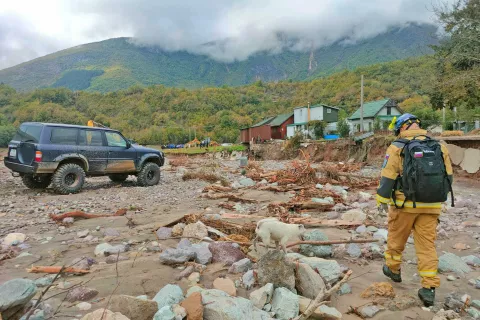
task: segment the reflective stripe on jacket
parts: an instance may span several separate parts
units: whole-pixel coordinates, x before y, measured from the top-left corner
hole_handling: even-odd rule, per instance
[[[387,203],[391,205],[395,204],[392,198],[392,191],[394,187],[396,179],[403,173],[403,160],[400,154],[404,145],[402,142],[393,142],[387,150],[383,167],[381,173],[381,178],[379,186],[377,190],[377,200],[382,203]],[[416,202],[416,208],[413,208],[413,202],[409,200],[405,202],[403,212],[440,214],[441,212],[442,203],[430,203]],[[441,148],[447,173],[450,180],[453,184],[453,171],[448,150],[445,145],[441,144]],[[415,129],[411,130],[405,130],[397,137],[411,140],[416,136],[421,136],[416,139],[426,139],[420,135],[426,135],[428,131],[420,129]],[[403,205],[405,198],[404,194],[400,191],[396,189],[395,193],[397,206],[400,207]]]

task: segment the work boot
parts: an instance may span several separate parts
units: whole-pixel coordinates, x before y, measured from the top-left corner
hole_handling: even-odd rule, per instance
[[[391,271],[387,265],[384,265],[383,267],[383,271],[384,275],[388,277],[395,282],[402,282],[401,276],[401,272],[400,270],[398,274]]]
[[[429,288],[431,289],[426,288],[422,288],[418,290],[418,295],[420,299],[424,304],[425,307],[429,307],[434,305],[435,295],[435,288]]]

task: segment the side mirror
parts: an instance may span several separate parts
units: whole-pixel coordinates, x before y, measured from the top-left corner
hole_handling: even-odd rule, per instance
[[[130,141],[127,140],[126,143],[126,149],[132,148],[131,147],[132,145]]]

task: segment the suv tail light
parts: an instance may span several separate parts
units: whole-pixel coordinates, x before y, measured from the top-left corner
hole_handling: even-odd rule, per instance
[[[42,152],[40,151],[36,151],[35,154],[35,162],[41,162],[42,160]]]

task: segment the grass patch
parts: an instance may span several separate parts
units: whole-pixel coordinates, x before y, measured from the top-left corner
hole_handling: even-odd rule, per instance
[[[228,181],[223,177],[212,173],[202,172],[186,172],[183,176],[182,178],[184,181],[189,180],[201,180],[206,181],[211,183],[215,183],[220,180],[222,186],[228,186],[230,185]]]

